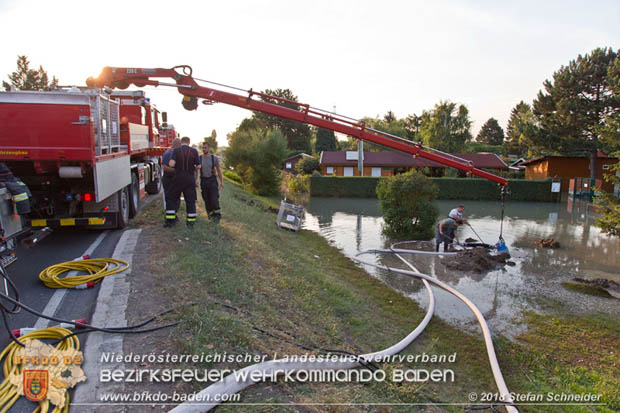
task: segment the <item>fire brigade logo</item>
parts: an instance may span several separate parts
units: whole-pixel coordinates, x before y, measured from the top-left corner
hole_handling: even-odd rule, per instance
[[[15,365],[21,366],[21,368],[14,368],[8,376],[10,384],[14,386],[18,394],[26,396],[29,400],[37,402],[47,400],[52,404],[60,408],[65,405],[68,390],[77,384],[87,379],[80,367],[83,361],[82,353],[74,348],[60,349],[35,339],[26,342],[25,347],[20,347],[12,357]]]
[[[23,382],[24,394],[30,401],[38,402],[44,399],[48,393],[49,383],[49,370],[24,370],[23,375]]]

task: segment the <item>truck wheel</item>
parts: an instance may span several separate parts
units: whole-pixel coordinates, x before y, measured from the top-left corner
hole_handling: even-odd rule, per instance
[[[135,217],[138,211],[139,201],[139,182],[138,178],[136,174],[132,173],[131,176],[131,183],[129,187],[129,218]]]
[[[145,188],[146,192],[150,194],[159,194],[161,190],[161,175],[160,166],[158,165],[154,165],[154,168],[156,168],[155,178],[146,185]]]
[[[117,223],[117,228],[121,229],[125,228],[129,221],[129,213],[130,207],[128,186],[117,192],[118,196],[118,202]]]

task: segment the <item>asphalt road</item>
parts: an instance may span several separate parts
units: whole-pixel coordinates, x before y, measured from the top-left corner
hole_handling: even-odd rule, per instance
[[[84,317],[88,319],[94,310],[98,291],[98,284],[92,289],[80,290],[66,289],[65,291],[47,288],[38,278],[39,273],[48,266],[66,261],[70,261],[83,255],[95,241],[100,242],[91,255],[93,257],[111,257],[117,242],[123,232],[119,230],[110,230],[106,231],[88,230],[65,229],[55,231],[34,248],[26,250],[20,247],[16,250],[18,260],[7,268],[8,275],[16,285],[20,295],[20,301],[39,312],[43,312],[54,293],[58,294],[56,299],[64,293],[55,312],[48,314],[56,317],[70,320]],[[39,317],[23,309],[17,314],[9,315],[8,321],[11,329],[26,327],[34,327]],[[8,332],[5,328],[0,328],[0,342],[3,346],[8,344],[10,340]],[[55,321],[48,325],[57,325]]]
[[[99,290],[99,283],[94,288],[81,290],[67,289],[49,289],[38,278],[39,273],[50,265],[73,260],[81,256],[89,250],[92,258],[112,257],[116,245],[122,234],[123,230],[90,230],[69,228],[56,230],[32,249],[24,249],[20,246],[15,250],[18,260],[7,267],[7,273],[16,285],[20,296],[20,301],[39,312],[43,312],[47,308],[46,314],[68,320],[84,318],[89,322],[94,311]],[[36,326],[40,328],[57,325],[54,321],[45,321],[23,309],[19,313],[8,315],[8,325],[12,329]],[[9,411],[19,413],[32,412],[37,405],[22,397]],[[6,328],[0,326],[0,350],[12,341]],[[141,208],[157,196],[148,196],[146,202],[141,203]],[[83,345],[85,336],[81,336],[81,342]]]

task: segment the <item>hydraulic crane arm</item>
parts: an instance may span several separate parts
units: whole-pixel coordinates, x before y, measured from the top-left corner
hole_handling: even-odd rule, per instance
[[[131,83],[141,88],[147,85],[176,87],[183,96],[183,106],[189,111],[197,108],[199,99],[227,104],[280,117],[286,119],[308,124],[337,132],[417,156],[482,177],[506,186],[508,181],[504,178],[473,167],[471,162],[442,153],[431,152],[431,148],[423,148],[422,143],[414,142],[367,127],[363,122],[311,107],[307,105],[281,98],[256,92],[250,90],[246,96],[236,94],[198,85],[192,75],[192,69],[188,66],[177,66],[170,69],[124,68],[105,67],[97,78],[89,77],[86,82],[89,87],[126,89]],[[155,78],[172,78],[176,83],[161,82]],[[277,104],[276,101],[286,105]]]

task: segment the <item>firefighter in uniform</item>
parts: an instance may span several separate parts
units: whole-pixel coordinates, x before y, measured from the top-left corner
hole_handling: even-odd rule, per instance
[[[183,194],[186,204],[186,211],[187,217],[186,222],[188,227],[192,227],[196,221],[196,169],[200,167],[200,161],[198,152],[189,146],[190,140],[187,136],[181,139],[182,145],[174,150],[171,158],[169,162],[169,167],[175,169],[175,174],[170,186],[166,193],[165,227],[169,227],[175,224],[177,218],[176,211],[180,202],[180,195]]]
[[[0,186],[6,187],[9,192],[12,196],[15,206],[16,214],[23,215],[30,213],[31,209],[30,202],[31,194],[29,188],[19,179],[15,177],[5,163],[0,162]]]
[[[174,177],[175,169],[169,167],[169,162],[172,156],[174,149],[181,146],[181,138],[175,138],[172,142],[170,148],[166,150],[162,156],[162,161],[163,175],[161,179],[162,184],[164,192],[164,204],[166,199],[165,194],[170,187]],[[164,205],[164,209],[167,209],[165,205]],[[177,207],[178,210],[178,204]]]
[[[204,141],[203,146],[203,154],[200,158],[201,162],[200,175],[201,173],[201,192],[209,218],[218,223],[221,217],[221,210],[219,202],[219,192],[223,187],[223,178],[219,158],[210,152],[210,144]]]

